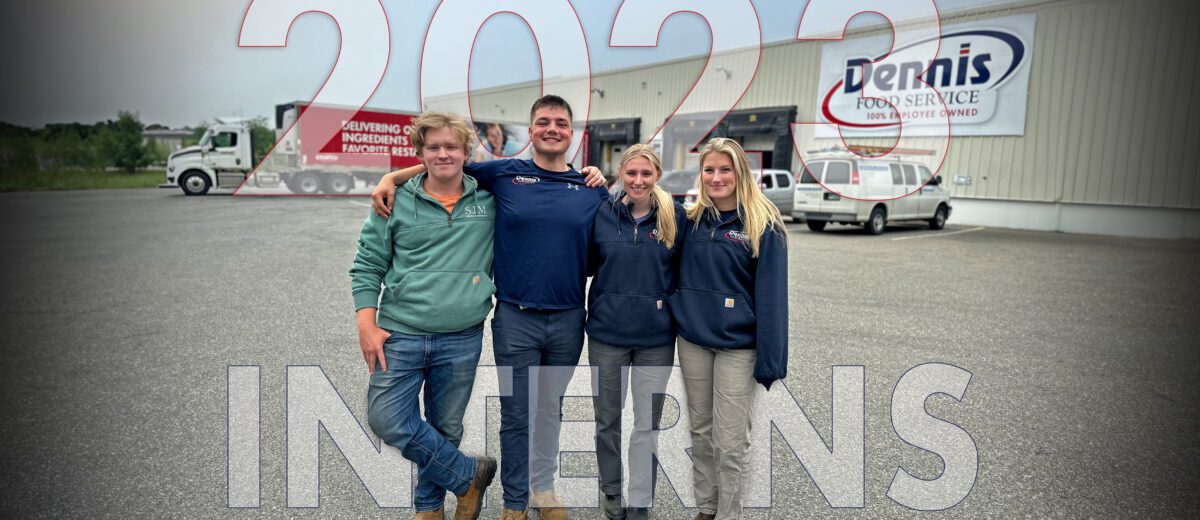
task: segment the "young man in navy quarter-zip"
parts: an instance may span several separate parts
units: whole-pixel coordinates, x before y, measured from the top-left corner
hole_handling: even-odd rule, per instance
[[[497,304],[492,324],[494,351],[497,365],[513,367],[512,394],[501,398],[501,478],[504,490],[503,520],[524,520],[527,507],[535,507],[546,520],[567,519],[566,510],[554,495],[553,482],[557,469],[562,393],[570,379],[570,368],[540,371],[532,432],[530,426],[529,367],[575,367],[582,351],[585,318],[584,295],[593,218],[601,202],[609,197],[598,169],[586,178],[567,163],[566,154],[573,138],[572,112],[565,99],[547,94],[532,105],[529,135],[534,152],[532,160],[508,159],[466,165],[464,172],[494,194],[497,203],[494,264]],[[420,172],[420,165],[386,175],[372,194],[373,207],[382,215],[390,214],[395,187]],[[546,379],[548,372],[559,377]]]

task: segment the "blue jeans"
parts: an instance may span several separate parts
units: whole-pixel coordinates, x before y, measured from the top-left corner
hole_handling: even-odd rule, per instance
[[[501,479],[504,490],[504,507],[511,510],[524,511],[528,504],[530,489],[541,491],[552,489],[557,467],[562,414],[560,397],[569,382],[572,372],[560,370],[538,372],[536,405],[531,422],[529,367],[546,366],[574,368],[578,363],[582,350],[586,312],[584,308],[546,311],[522,308],[509,302],[498,301],[492,323],[493,345],[497,365],[513,367],[512,389],[501,379],[501,393],[512,393],[501,397]]]
[[[368,396],[368,420],[370,428],[387,444],[400,450],[404,456],[418,466],[418,481],[414,496],[414,505],[417,512],[435,511],[443,506],[446,491],[461,495],[467,491],[476,473],[476,459],[464,455],[457,448],[463,434],[462,419],[471,394],[482,346],[483,327],[482,323],[461,331],[439,334],[417,335],[393,332],[383,346],[389,371],[378,371],[371,375]],[[417,397],[424,386],[425,417],[423,421]]]

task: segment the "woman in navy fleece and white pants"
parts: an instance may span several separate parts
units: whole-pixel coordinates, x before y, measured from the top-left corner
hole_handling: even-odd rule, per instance
[[[735,140],[714,137],[702,150],[698,203],[687,211],[686,236],[681,252],[678,290],[669,302],[678,330],[678,355],[684,379],[691,429],[694,488],[699,513],[697,520],[741,518],[742,477],[750,443],[751,411],[757,383],[770,390],[772,383],[786,376],[788,345],[787,254],[784,224],[777,209],[758,189],[745,152]]]

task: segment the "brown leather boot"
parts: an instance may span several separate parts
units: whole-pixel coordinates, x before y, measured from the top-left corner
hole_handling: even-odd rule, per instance
[[[477,467],[475,476],[468,490],[463,494],[457,496],[457,506],[454,518],[458,520],[477,520],[480,514],[485,490],[493,481],[497,468],[497,460],[491,457],[482,456],[476,457]]]
[[[715,519],[715,515],[701,512],[702,513],[698,513],[694,520],[713,520]]]
[[[527,511],[524,510],[520,511],[511,510],[504,508],[500,517],[500,520],[527,520]]]
[[[438,508],[437,510],[428,512],[417,512],[415,515],[415,520],[444,520],[445,517],[444,512],[444,508]]]
[[[543,520],[567,520],[568,516],[567,511],[552,489],[533,493],[530,500],[530,506],[537,511]]]

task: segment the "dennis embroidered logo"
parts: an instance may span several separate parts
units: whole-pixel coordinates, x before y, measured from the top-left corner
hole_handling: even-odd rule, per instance
[[[540,182],[540,179],[536,177],[526,176],[514,176],[512,183],[520,185],[531,185]]]
[[[749,245],[750,240],[748,235],[744,232],[735,230],[731,230],[724,234],[725,238],[740,245],[745,246]]]

